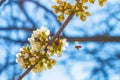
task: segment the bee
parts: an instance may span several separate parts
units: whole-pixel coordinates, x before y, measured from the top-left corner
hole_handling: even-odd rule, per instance
[[[77,50],[83,46],[80,46],[78,41],[75,41],[76,44],[75,47]]]
[[[76,49],[78,49],[82,47],[83,46],[75,46]]]

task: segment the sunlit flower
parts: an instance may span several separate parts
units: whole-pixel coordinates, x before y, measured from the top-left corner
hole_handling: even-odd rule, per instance
[[[62,50],[65,50],[65,47],[68,46],[68,43],[66,39],[63,39],[62,42],[63,43]]]
[[[38,51],[40,50],[41,46],[41,45],[37,40],[36,42],[34,38],[28,38],[28,40],[32,46],[32,50],[35,51],[39,52]]]
[[[23,46],[21,49],[20,47],[20,52],[23,52],[24,51]]]
[[[66,39],[58,39],[58,38],[50,45],[48,45],[48,43],[49,41],[47,40],[51,40],[51,37],[48,35],[50,35],[50,31],[51,30],[47,29],[47,27],[42,26],[41,28],[34,31],[33,32],[30,38],[28,38],[28,40],[30,43],[30,45],[25,47],[24,46],[21,48],[20,49],[20,53],[16,54],[17,60],[16,58],[16,62],[24,69],[25,69],[29,68],[31,65],[35,65],[37,62],[37,65],[31,70],[36,73],[36,72],[40,72],[46,69],[50,69],[55,65],[56,61],[57,60],[52,59],[51,56],[57,55],[58,57],[62,56],[62,52],[68,44]],[[46,48],[47,46],[47,50]]]
[[[47,36],[50,35],[50,31],[51,30],[47,29],[47,27],[42,26],[40,29],[43,33],[44,31]]]
[[[17,56],[15,57],[19,57],[20,54],[21,56],[21,53],[19,53],[15,55]]]
[[[24,57],[25,59],[29,57],[28,53],[23,54],[26,55]]]

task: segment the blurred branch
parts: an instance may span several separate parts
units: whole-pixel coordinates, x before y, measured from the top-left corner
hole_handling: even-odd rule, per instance
[[[57,16],[50,10],[43,5],[42,5],[37,1],[33,1],[33,3],[34,3],[39,7],[43,8],[46,12],[50,13],[55,19],[59,25],[60,27],[62,25],[61,22],[60,23],[57,19]]]
[[[37,1],[34,1],[27,0],[23,1],[19,1],[19,4],[18,4],[21,9],[30,22],[34,25],[32,26],[35,26],[35,24],[33,20],[29,17],[23,6],[23,5],[25,1],[29,1],[33,3],[39,7],[45,10],[46,12],[51,14],[55,19],[56,22],[57,20],[58,25],[61,26],[62,25],[61,22],[60,23],[57,19],[57,16],[50,10],[48,8],[41,4]]]
[[[9,66],[12,65],[16,64],[16,62],[8,62],[10,63],[6,63],[4,66],[0,67],[0,75],[1,73],[1,72]]]
[[[23,6],[23,4],[21,3],[17,5],[19,6],[21,10],[24,14],[29,22],[34,26],[31,27],[36,28],[36,23],[31,19]]]
[[[0,7],[5,1],[7,0],[1,0],[0,3]]]
[[[25,27],[19,28],[15,26],[9,26],[8,28],[0,27],[0,30],[22,30],[31,32],[37,28],[29,28]]]
[[[68,39],[67,40],[72,42],[76,41],[85,42],[91,41],[98,42],[120,42],[120,36],[100,36],[88,37],[84,37],[78,38],[80,37],[76,38],[78,37],[75,38],[62,36],[64,39],[64,37]]]
[[[98,42],[120,42],[120,37],[118,36],[112,36],[114,37],[108,36],[100,36],[88,37],[84,37],[78,38],[80,37],[76,37],[72,38],[74,37],[61,36],[61,38],[65,38],[68,40],[66,41],[73,42],[78,41],[83,42],[87,42],[91,41]],[[20,40],[16,40],[9,37],[0,36],[0,38],[2,38],[9,41],[17,43],[28,43],[28,41]],[[29,31],[29,30],[28,29],[28,31]]]
[[[25,44],[23,43],[28,43],[28,41],[19,40],[15,40],[9,37],[0,36],[0,38],[5,40],[10,41],[16,43],[20,43]]]

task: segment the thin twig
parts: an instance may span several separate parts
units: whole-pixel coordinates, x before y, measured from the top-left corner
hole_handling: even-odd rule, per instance
[[[71,13],[69,16],[60,28],[54,36],[50,42],[50,44],[58,37],[59,37],[60,34],[64,29],[67,25],[74,15],[74,13]]]
[[[36,64],[29,67],[23,74],[18,77],[18,80],[22,80],[22,78],[26,76],[38,63],[36,63]]]
[[[67,25],[74,15],[74,13],[71,13],[65,21],[56,34],[57,35],[54,35],[49,44],[50,44],[58,37],[59,37],[60,34],[64,29]],[[24,73],[19,76],[18,80],[22,80],[22,78],[28,74],[37,64],[37,63],[34,65],[29,67]]]

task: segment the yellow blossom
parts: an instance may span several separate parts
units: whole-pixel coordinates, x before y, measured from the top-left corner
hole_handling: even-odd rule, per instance
[[[49,28],[48,30],[47,27],[43,27],[43,25],[41,28],[34,31],[33,32],[30,38],[28,38],[28,40],[30,43],[30,45],[25,47],[24,46],[20,48],[20,53],[16,54],[17,60],[16,58],[16,62],[24,69],[27,69],[28,68],[32,65],[35,65],[37,62],[37,64],[32,70],[32,72],[37,73],[35,72],[40,72],[47,69],[51,69],[56,63],[56,60],[55,60],[50,57],[56,55],[60,55],[62,54],[62,50],[66,49],[65,48],[65,46],[69,45],[68,44],[66,40],[67,39],[56,39],[55,42],[52,43],[52,45],[48,45],[49,40],[48,38],[50,34]],[[47,45],[47,50],[45,49],[46,47]],[[51,38],[50,39],[51,41]]]

